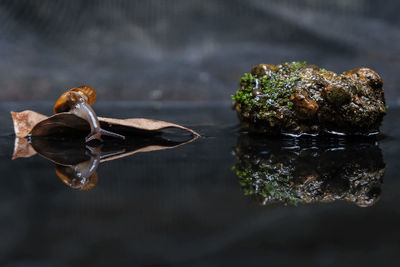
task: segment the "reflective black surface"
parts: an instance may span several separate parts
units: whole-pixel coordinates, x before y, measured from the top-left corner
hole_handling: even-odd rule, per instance
[[[195,104],[146,104],[122,103],[96,103],[96,110],[99,115],[121,117],[145,117],[179,123],[197,130],[203,137],[195,141],[172,149],[141,153],[99,164],[97,171],[98,180],[96,186],[87,191],[79,191],[65,185],[54,172],[54,163],[38,155],[12,160],[14,141],[11,119],[7,111],[28,108],[51,115],[51,103],[35,104],[1,104],[0,170],[1,174],[0,266],[156,266],[160,265],[181,266],[219,266],[223,265],[244,266],[254,265],[267,266],[393,266],[397,264],[400,245],[399,168],[400,144],[399,109],[390,108],[382,129],[383,135],[375,139],[306,139],[299,141],[254,137],[239,132],[234,112],[229,109],[229,103]],[[239,165],[241,156],[262,161],[278,158],[281,165],[293,169],[294,185],[308,184],[312,173],[324,174],[316,194],[336,198],[327,203],[298,201],[297,205],[276,202],[263,204],[252,196],[247,196],[233,167]],[[345,196],[355,197],[361,191],[373,200],[365,207],[344,201]],[[355,187],[345,179],[358,173],[367,173],[371,179],[364,179]],[[369,190],[350,191],[360,185],[366,185]]]

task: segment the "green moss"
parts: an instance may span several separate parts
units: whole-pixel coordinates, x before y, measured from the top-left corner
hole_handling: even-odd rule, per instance
[[[242,86],[246,86],[255,81],[255,80],[252,74],[250,73],[245,73],[243,77],[240,78],[239,84]]]
[[[306,61],[301,62],[299,61],[295,61],[295,62],[288,63],[293,65],[292,66],[296,69],[299,69],[307,65]]]
[[[295,205],[301,201],[290,182],[292,181],[293,177],[289,175],[279,175],[279,163],[275,164],[265,165],[261,168],[255,170],[251,166],[247,166],[246,161],[240,161],[232,168],[238,177],[239,183],[243,190],[245,195],[250,195],[263,200],[283,202],[287,204],[295,204]]]
[[[290,96],[296,91],[296,83],[302,79],[299,69],[306,66],[306,62],[293,62],[289,63],[283,63],[277,66],[276,70],[269,73],[272,75],[257,76],[250,73],[246,73],[240,78],[239,83],[240,87],[236,93],[231,97],[241,109],[244,112],[254,112],[260,115],[266,115],[273,116],[277,114],[273,111],[283,107],[292,108],[294,104],[289,101]],[[257,89],[257,93],[253,93],[253,89]]]

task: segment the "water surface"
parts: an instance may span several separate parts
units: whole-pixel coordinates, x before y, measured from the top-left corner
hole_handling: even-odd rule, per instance
[[[226,265],[241,266],[249,265],[308,266],[369,266],[384,265],[393,266],[397,263],[400,244],[399,169],[400,144],[399,109],[390,108],[382,129],[383,135],[376,140],[340,139],[274,140],[246,135],[238,130],[236,116],[227,103],[200,105],[121,103],[97,103],[96,112],[101,116],[130,117],[145,117],[179,123],[197,130],[203,137],[195,141],[172,149],[136,154],[116,160],[100,163],[97,169],[98,182],[90,191],[79,191],[68,186],[56,176],[54,163],[40,156],[11,160],[14,143],[11,119],[7,111],[28,108],[51,115],[51,103],[21,104],[5,103],[0,106],[1,113],[0,162],[1,175],[0,266],[123,266],[127,265],[216,266]],[[275,173],[285,171],[294,177],[291,184],[300,188],[294,196],[301,200],[306,196],[314,196],[313,201],[263,201],[266,195],[247,192],[258,188],[250,182],[244,185],[233,166],[258,162],[254,174],[265,170],[271,160],[281,166]],[[349,179],[358,173],[368,173],[370,178],[350,184]],[[359,205],[359,197],[367,197],[367,205]],[[313,179],[313,173],[322,174],[320,179]],[[303,184],[315,186],[306,190]],[[278,185],[278,189],[289,184]]]

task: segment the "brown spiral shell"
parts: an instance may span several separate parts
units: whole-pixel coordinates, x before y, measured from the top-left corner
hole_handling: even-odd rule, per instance
[[[69,111],[70,107],[68,104],[68,95],[72,92],[78,92],[82,94],[85,98],[86,102],[91,106],[93,105],[96,99],[96,93],[93,87],[87,86],[79,86],[81,87],[76,87],[69,90],[65,92],[59,97],[54,106],[54,113],[66,112]]]

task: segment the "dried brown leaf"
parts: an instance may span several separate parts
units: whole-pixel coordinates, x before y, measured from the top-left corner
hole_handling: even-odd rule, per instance
[[[190,132],[195,136],[199,136],[199,134],[193,130],[176,124],[163,121],[149,119],[141,118],[119,119],[99,117],[98,118],[101,123],[106,123],[110,125],[116,125],[130,127],[141,130],[150,131],[159,131],[163,129],[170,128],[176,128],[184,130]]]
[[[13,120],[16,137],[25,137],[29,135],[36,136],[44,136],[59,133],[60,128],[67,128],[79,131],[89,131],[89,124],[84,120],[68,112],[58,113],[49,117],[30,110],[19,112],[10,112]],[[100,124],[103,125],[107,128],[112,128],[115,132],[119,129],[127,130],[128,129],[152,132],[156,132],[168,128],[178,128],[192,133],[196,137],[200,136],[197,132],[191,129],[176,124],[163,121],[142,118],[120,119],[99,117]]]
[[[47,116],[41,114],[34,111],[28,110],[24,110],[26,111],[19,112],[15,112],[11,111],[11,115],[13,120],[14,130],[16,137],[20,137],[20,138],[28,136],[35,125],[44,120],[48,118]]]

